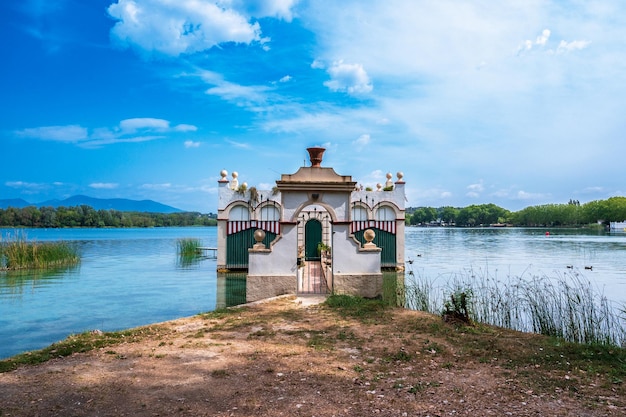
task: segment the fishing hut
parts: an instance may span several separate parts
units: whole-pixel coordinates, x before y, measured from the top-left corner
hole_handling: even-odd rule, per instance
[[[365,190],[348,176],[339,175],[330,167],[322,167],[323,147],[308,148],[311,166],[303,166],[294,174],[282,174],[273,190],[258,190],[244,182],[240,184],[237,172],[232,172],[230,180],[224,169],[219,180],[217,271],[247,271],[246,286],[246,298],[248,302],[285,294],[326,294],[331,292],[373,298],[382,294],[382,269],[404,270],[405,183],[401,171],[394,182],[388,173],[386,183],[377,185],[375,190]]]

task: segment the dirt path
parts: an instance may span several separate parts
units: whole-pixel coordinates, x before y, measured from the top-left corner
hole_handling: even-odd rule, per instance
[[[419,329],[441,325],[439,318],[418,312],[398,309],[387,311],[383,320],[359,320],[343,317],[327,307],[290,297],[252,306],[231,314],[199,316],[167,322],[154,327],[154,334],[138,342],[126,343],[54,360],[35,366],[26,366],[0,375],[0,416],[356,416],[626,416],[622,385],[612,389],[587,384],[574,390],[546,389],[528,382],[527,370],[513,372],[498,361],[497,351],[489,361],[458,350],[448,339],[431,335]],[[524,335],[497,333],[492,337],[511,338],[511,343],[524,344]],[[570,378],[565,373],[554,378]]]

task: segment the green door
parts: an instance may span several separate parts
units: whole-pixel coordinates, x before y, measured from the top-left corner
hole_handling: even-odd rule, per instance
[[[321,222],[315,219],[312,219],[307,222],[305,226],[305,260],[320,260],[320,255],[317,249],[319,243],[322,242],[322,226]]]

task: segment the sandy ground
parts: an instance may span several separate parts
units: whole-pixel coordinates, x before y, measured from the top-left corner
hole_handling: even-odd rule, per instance
[[[588,384],[574,390],[544,389],[498,363],[497,352],[489,362],[460,352],[447,340],[417,330],[440,319],[423,313],[399,309],[391,311],[384,322],[345,318],[319,304],[320,299],[288,297],[253,305],[224,316],[197,316],[158,324],[154,334],[141,340],[56,359],[37,366],[26,366],[0,375],[0,416],[384,416],[626,416],[623,387],[605,389]],[[493,337],[511,337],[511,343],[524,343],[523,336],[507,334]],[[554,378],[569,378],[565,373]]]

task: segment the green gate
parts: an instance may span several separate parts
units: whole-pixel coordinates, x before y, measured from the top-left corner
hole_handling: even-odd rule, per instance
[[[252,228],[228,235],[226,241],[226,269],[248,269],[249,257],[248,249],[252,248],[255,243],[254,234],[255,228]],[[272,241],[276,238],[276,233],[266,232],[263,242],[268,249]]]
[[[370,228],[375,232],[375,236],[373,243],[378,247],[382,249],[381,258],[381,268],[396,268],[396,238],[395,234],[375,228]],[[361,230],[354,233],[355,238],[363,245],[366,241],[363,235],[364,235],[365,230]]]
[[[305,229],[305,260],[320,260],[320,255],[318,252],[318,245],[322,240],[322,226],[321,222],[315,219],[312,219],[306,222]]]

